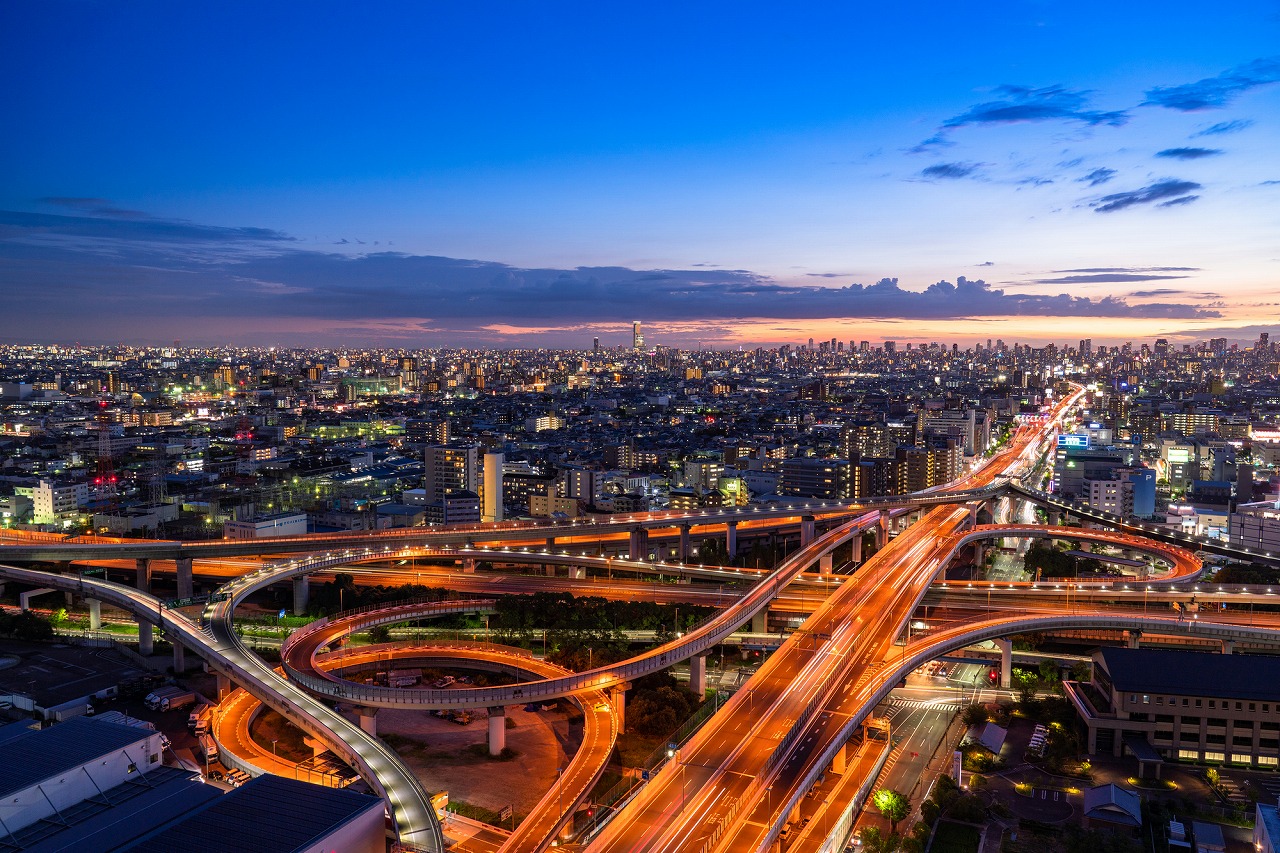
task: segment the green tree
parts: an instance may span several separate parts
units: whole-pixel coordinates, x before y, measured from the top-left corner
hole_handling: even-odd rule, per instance
[[[891,834],[896,833],[896,825],[908,815],[910,808],[910,804],[907,796],[896,790],[882,787],[873,794],[873,803],[882,816],[889,820],[891,825]]]
[[[989,715],[987,709],[982,705],[978,703],[974,703],[967,706],[962,713],[962,721],[968,726],[973,726],[980,725],[988,721]]]

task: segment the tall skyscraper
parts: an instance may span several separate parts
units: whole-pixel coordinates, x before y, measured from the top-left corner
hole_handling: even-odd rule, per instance
[[[440,501],[451,492],[460,491],[479,492],[479,472],[478,445],[442,444],[427,447],[425,453],[425,473],[423,485],[428,503]]]
[[[503,509],[504,498],[503,491],[503,475],[504,453],[484,453],[483,462],[482,521],[495,523],[504,519]]]
[[[633,349],[640,352],[644,347],[644,338],[641,329],[641,322],[637,320],[633,322]]]

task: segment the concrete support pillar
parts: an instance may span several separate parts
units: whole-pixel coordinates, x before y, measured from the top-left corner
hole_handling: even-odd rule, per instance
[[[473,558],[464,558],[462,561],[462,569],[463,573],[471,574],[475,573],[477,561]]]
[[[569,577],[580,580],[585,579],[586,575],[585,567],[579,566],[572,566],[569,570]]]
[[[1128,632],[1127,643],[1128,648],[1135,649],[1140,648],[1140,641],[1142,636],[1142,632],[1137,630],[1132,630]]]
[[[96,599],[88,599],[87,603],[89,610],[89,628],[94,631],[101,630],[102,625],[101,608],[101,602]]]
[[[63,591],[64,601],[64,608],[70,609],[74,603],[74,593],[69,590]]]
[[[1004,689],[1010,689],[1012,685],[1012,643],[1011,639],[1005,638],[999,638],[994,641],[1001,654],[1000,673],[1000,686]]]
[[[883,548],[887,544],[888,538],[888,528],[890,521],[890,517],[889,512],[881,509],[875,531],[875,540],[877,550]]]
[[[636,527],[631,530],[629,538],[629,545],[628,558],[633,561],[643,561],[647,555],[647,531],[641,527]]]
[[[968,521],[970,529],[977,527],[979,522],[978,517],[979,507],[975,504],[970,504],[968,508],[969,510],[969,519]]]
[[[51,588],[41,588],[19,593],[19,603],[21,611],[28,611],[30,608],[30,600],[35,597],[47,593],[56,591]]]
[[[726,523],[726,552],[728,560],[732,561],[736,556],[738,547],[737,538],[737,520],[731,520]]]
[[[847,744],[842,744],[833,757],[831,767],[831,771],[837,774],[845,774],[847,767]]]
[[[791,823],[798,823],[801,817],[801,803],[803,800],[795,804],[788,814],[787,820]]]
[[[751,627],[751,633],[758,634],[763,634],[768,633],[768,609],[756,613],[752,618]]]
[[[819,573],[824,576],[831,574],[833,566],[833,556],[829,551],[828,553],[821,555],[819,559]]]
[[[139,558],[135,560],[136,570],[136,588],[142,591],[150,593],[151,588],[151,569],[150,560],[145,558]]]
[[[700,654],[689,659],[690,672],[689,690],[700,698],[706,695],[706,666],[707,658],[706,654]]]
[[[1233,654],[1235,642],[1232,640],[1223,640],[1221,643],[1221,650],[1222,654]]]
[[[554,564],[543,564],[544,574],[549,577],[554,577],[556,573],[556,568]]]
[[[358,707],[357,710],[359,725],[363,731],[372,736],[377,736],[377,731],[376,720],[377,708]]]
[[[488,711],[488,747],[490,756],[499,756],[506,747],[505,735],[506,731],[505,707],[490,707]]]
[[[985,543],[981,540],[974,543],[975,554],[974,555],[974,562],[975,566],[982,566],[985,558]]]
[[[152,654],[154,650],[153,633],[153,628],[151,624],[142,619],[138,619],[139,650],[139,654],[145,657]]]
[[[688,562],[690,551],[690,539],[691,525],[686,523],[679,526],[679,541],[677,553],[677,559],[681,562]]]
[[[1056,510],[1047,510],[1047,516],[1048,524],[1051,526],[1059,526],[1061,522],[1061,513]]]
[[[177,583],[177,598],[188,598],[194,596],[193,559],[189,557],[180,557],[175,560]]]
[[[217,697],[219,702],[223,701],[230,693],[233,688],[232,683],[228,676],[221,673],[216,673],[216,683]]]
[[[861,533],[857,533],[850,541],[851,549],[851,563],[858,566],[862,563],[863,537]]]
[[[301,616],[306,614],[310,596],[309,577],[304,575],[293,579],[293,614],[296,616]]]
[[[618,720],[618,730],[621,734],[625,729],[625,691],[627,686],[625,683],[610,688],[608,692],[609,700],[613,708]]]
[[[180,674],[186,671],[185,658],[185,649],[180,642],[173,641],[173,669],[175,674]]]
[[[801,522],[801,548],[805,547],[812,543],[815,537],[815,520],[813,516],[803,516]]]
[[[556,545],[556,539],[554,536],[546,537],[545,544],[545,549],[550,552],[554,552]]]

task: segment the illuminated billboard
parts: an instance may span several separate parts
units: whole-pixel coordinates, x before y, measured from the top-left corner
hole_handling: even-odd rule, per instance
[[[1188,463],[1191,459],[1191,453],[1189,449],[1183,448],[1172,448],[1167,451],[1167,461],[1171,464]]]
[[[1088,449],[1090,446],[1090,437],[1086,434],[1067,434],[1057,436],[1057,446],[1061,449],[1067,448],[1074,449]]]

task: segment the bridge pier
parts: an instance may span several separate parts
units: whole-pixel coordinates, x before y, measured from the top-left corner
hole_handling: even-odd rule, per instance
[[[625,731],[625,694],[627,686],[626,682],[609,688],[607,693],[609,700],[618,719],[618,730],[619,734]]]
[[[488,711],[488,747],[490,756],[499,756],[506,747],[505,737],[506,727],[505,707],[490,707]]]
[[[27,612],[30,608],[30,600],[37,596],[56,591],[52,588],[41,588],[19,593],[19,599],[20,609]]]
[[[1059,526],[1061,522],[1061,513],[1057,510],[1047,510],[1047,519],[1049,526]]]
[[[701,699],[705,697],[706,691],[706,670],[707,656],[704,652],[689,659],[690,671],[689,690]]]
[[[825,576],[832,574],[833,560],[833,555],[829,552],[820,556],[819,561],[819,574]]]
[[[685,523],[680,525],[679,532],[679,540],[677,552],[677,559],[683,563],[688,561],[690,550],[690,542],[691,524]]]
[[[630,531],[629,542],[628,558],[633,561],[643,561],[647,553],[647,531],[642,527],[635,527]]]
[[[229,677],[221,673],[216,673],[216,687],[218,702],[224,701],[234,687]]]
[[[814,541],[816,531],[815,518],[811,515],[802,516],[801,523],[801,548],[806,547]]]
[[[369,735],[376,737],[377,733],[376,716],[378,708],[358,707],[356,709],[360,728]]]
[[[545,546],[546,550],[553,553],[556,546],[556,539],[554,536],[550,536],[545,539]]]
[[[726,523],[726,550],[727,558],[730,562],[736,557],[738,545],[737,544],[737,520],[731,520]]]
[[[181,643],[175,640],[173,643],[173,669],[175,674],[180,674],[186,671],[185,656],[185,649]]]
[[[135,560],[136,570],[136,588],[142,591],[149,593],[151,589],[151,563],[150,559],[144,558],[139,558]]]
[[[554,577],[556,573],[556,568],[554,564],[547,563],[543,564],[543,568],[545,576],[550,577]]]
[[[477,561],[473,558],[468,557],[462,560],[462,572],[466,574],[474,574],[476,570],[476,565]]]
[[[1127,648],[1136,649],[1140,647],[1140,641],[1143,633],[1139,630],[1131,630],[1127,632]]]
[[[875,529],[875,541],[877,550],[882,549],[887,544],[888,538],[888,527],[890,520],[890,516],[887,510],[880,510],[878,520]]]
[[[851,550],[851,563],[854,565],[860,565],[862,561],[863,540],[863,536],[860,531],[850,540]]]
[[[1221,640],[1221,653],[1229,655],[1234,653],[1235,640]]]
[[[974,547],[974,565],[978,567],[982,567],[985,556],[985,549],[983,540],[980,540],[973,543]]]
[[[842,775],[846,772],[847,766],[847,744],[842,744],[833,757],[831,765],[831,772]]]
[[[177,598],[188,598],[194,596],[193,558],[189,557],[180,557],[175,559],[175,565],[177,580]]]
[[[154,647],[153,626],[148,622],[138,617],[139,654],[145,657],[150,656],[154,651]]]
[[[89,610],[89,624],[90,630],[96,631],[101,630],[102,625],[101,608],[101,602],[97,599],[88,599],[87,603]]]
[[[968,504],[969,514],[968,524],[970,529],[976,528],[979,522],[978,518],[979,510],[979,506],[976,504]]]
[[[998,638],[994,641],[1001,654],[1000,669],[1000,687],[1003,689],[1010,689],[1012,685],[1012,640],[1008,638]]]
[[[293,594],[292,607],[294,616],[301,616],[306,614],[310,595],[310,581],[309,576],[303,575],[293,579]]]
[[[768,633],[768,613],[767,608],[753,615],[751,622],[751,633],[758,634],[763,634]]]

